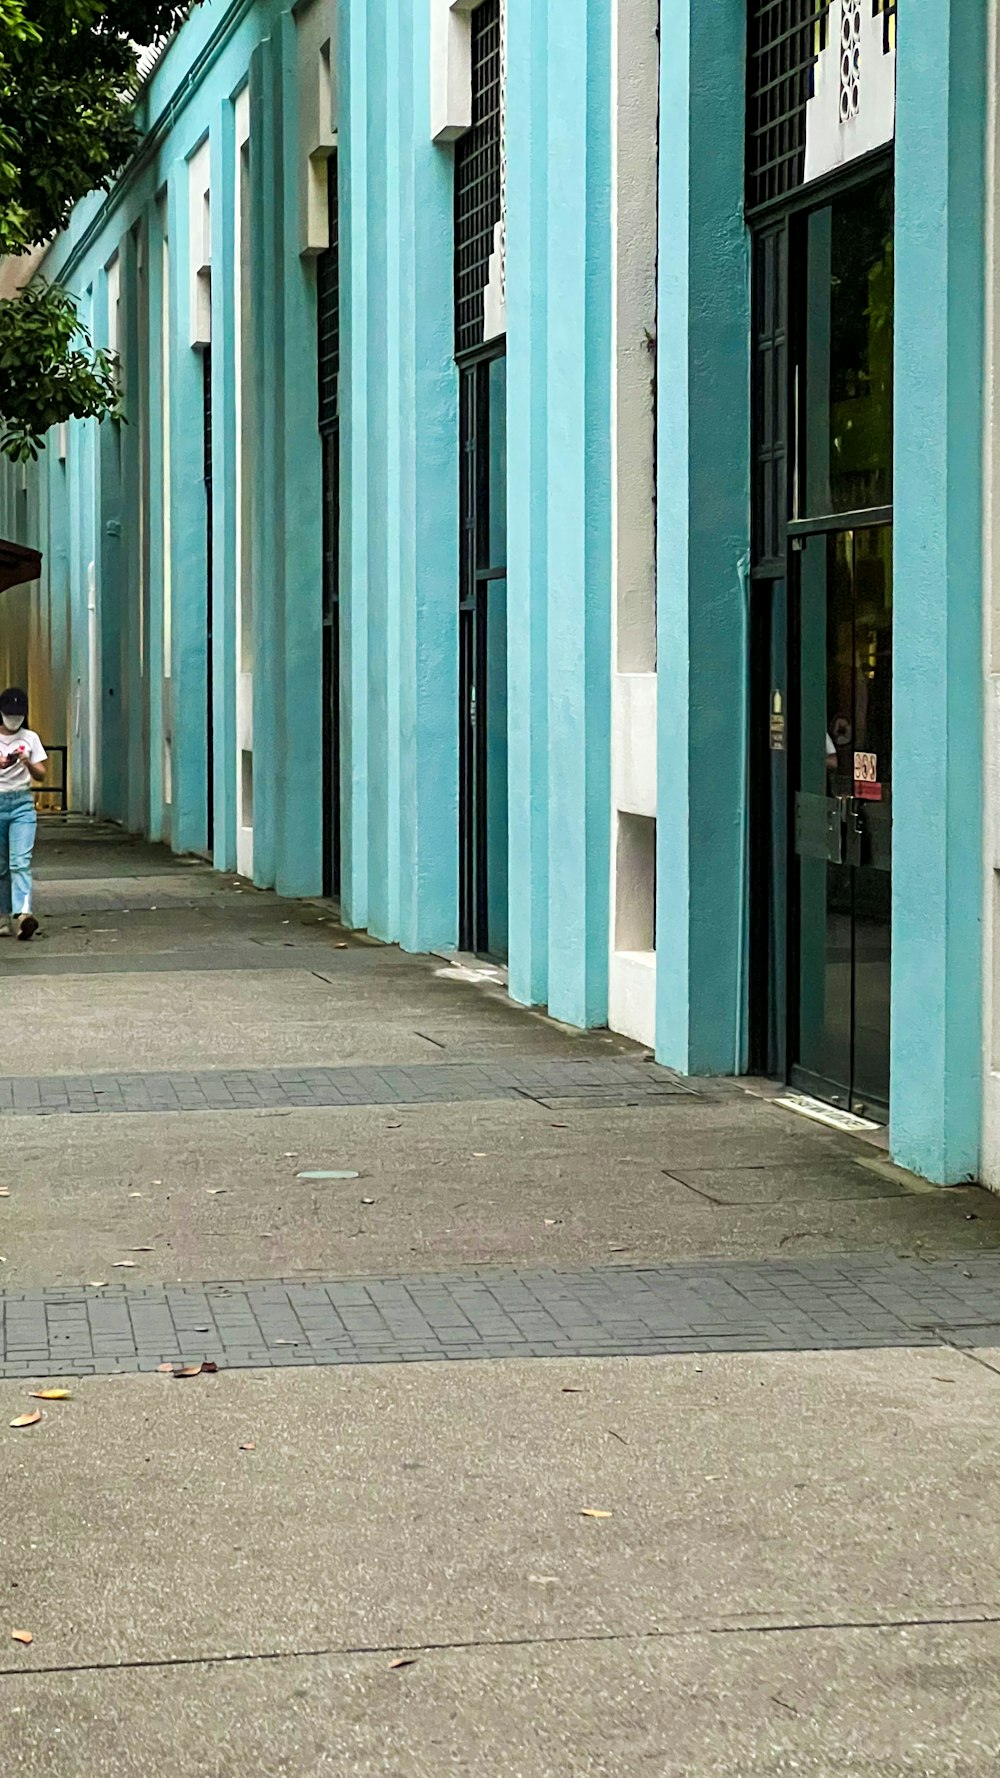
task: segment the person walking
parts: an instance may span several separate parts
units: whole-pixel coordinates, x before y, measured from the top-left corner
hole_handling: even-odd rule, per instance
[[[39,927],[32,909],[32,856],[38,819],[30,784],[44,781],[47,755],[37,734],[27,727],[28,699],[24,690],[13,686],[0,693],[0,936],[11,936],[13,915],[18,939],[29,942]]]

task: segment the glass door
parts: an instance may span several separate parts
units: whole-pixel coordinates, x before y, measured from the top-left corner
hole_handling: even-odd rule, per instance
[[[889,1089],[889,1009],[891,944],[892,642],[891,526],[816,534],[802,542],[797,579],[798,718],[794,759],[794,901],[797,914],[797,1009],[794,1078],[800,1086],[845,1106],[879,1115],[887,1112]]]
[[[792,476],[788,545],[791,595],[791,879],[790,1058],[795,1082],[842,1106],[883,1117],[888,1112],[891,937],[892,703],[892,358],[893,258],[891,178],[885,175],[847,189],[792,219],[790,223]]]

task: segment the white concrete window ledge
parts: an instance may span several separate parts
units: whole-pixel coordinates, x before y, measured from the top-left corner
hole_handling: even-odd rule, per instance
[[[430,107],[432,140],[439,143],[453,142],[469,131],[472,124],[471,14],[478,0],[430,0]]]

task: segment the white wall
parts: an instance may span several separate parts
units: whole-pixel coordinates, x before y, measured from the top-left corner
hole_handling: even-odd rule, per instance
[[[654,1043],[656,966],[653,917],[656,797],[657,696],[656,645],[654,398],[656,311],[658,46],[659,0],[617,0],[613,25],[613,121],[612,224],[614,240],[612,407],[612,823],[609,1018],[611,1028],[649,1045]]]

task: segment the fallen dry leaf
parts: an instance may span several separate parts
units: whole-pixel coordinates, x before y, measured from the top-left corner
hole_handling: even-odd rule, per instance
[[[0,1188],[0,1197],[9,1198],[10,1193],[8,1188]]]
[[[557,1584],[558,1577],[545,1575],[530,1574],[528,1577],[530,1583],[541,1585],[550,1585]]]
[[[363,1197],[360,1201],[363,1206],[373,1206],[375,1203],[375,1199],[368,1197]]]
[[[584,1391],[582,1387],[578,1386],[563,1386],[562,1391],[564,1393],[583,1393]]]
[[[90,1288],[99,1289],[107,1287],[108,1280],[97,1280],[95,1281],[90,1281]]]
[[[215,1374],[218,1370],[218,1365],[216,1361],[207,1360],[202,1363],[201,1369],[204,1374]]]
[[[173,1374],[174,1370],[174,1365],[169,1362],[164,1362],[157,1367],[159,1373],[168,1374]]]
[[[42,1415],[40,1410],[34,1410],[34,1411],[21,1415],[15,1418],[9,1423],[12,1428],[25,1428],[36,1424],[41,1421]]]
[[[207,1188],[207,1195],[221,1195],[227,1192],[229,1188]]]
[[[130,1260],[122,1260],[124,1261],[113,1262],[114,1269],[137,1269],[137,1262]]]
[[[194,1377],[201,1374],[203,1367],[200,1363],[173,1368],[173,1375],[178,1379]]]
[[[11,1632],[12,1639],[25,1646],[30,1646],[33,1641],[33,1633],[27,1630],[13,1629]]]
[[[593,1519],[610,1519],[613,1515],[611,1511],[603,1509],[581,1509],[581,1516]]]
[[[486,1151],[473,1151],[472,1158],[487,1158]]]
[[[254,1441],[248,1441],[240,1444],[239,1449],[244,1452],[251,1452],[255,1451],[256,1445]]]
[[[393,1660],[390,1664],[390,1670],[404,1668],[415,1665],[418,1657],[401,1657]]]
[[[56,1387],[52,1388],[30,1391],[30,1395],[35,1399],[50,1401],[59,1401],[72,1399],[71,1392],[68,1388]]]
[[[154,1251],[153,1247],[149,1245],[135,1245],[129,1247],[127,1251],[132,1252],[145,1253]]]

